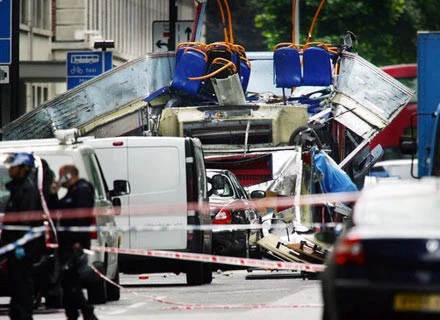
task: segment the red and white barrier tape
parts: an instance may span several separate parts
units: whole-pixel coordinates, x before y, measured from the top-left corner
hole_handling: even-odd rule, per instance
[[[268,197],[258,200],[250,201],[258,208],[276,208],[280,207],[287,208],[297,205],[325,205],[329,203],[336,203],[355,202],[359,196],[359,192],[342,192],[340,193],[315,194],[285,197]],[[201,206],[200,203],[196,202],[185,203],[165,204],[154,204],[142,206],[130,206],[130,216],[172,216],[181,214],[183,212],[200,210]],[[92,209],[72,209],[54,210],[51,214],[52,218],[57,219],[64,219],[81,218],[93,216],[108,216],[108,209],[96,207]],[[44,221],[43,211],[28,211],[26,212],[10,212],[6,215],[0,216],[0,220],[4,223],[38,221]],[[243,204],[239,203],[232,205],[227,207],[232,210],[246,209]],[[205,211],[209,212],[209,205],[207,201],[202,206],[206,206]],[[124,211],[121,215],[125,215]]]
[[[133,249],[102,247],[95,247],[90,248],[95,251],[137,255],[149,257],[166,258],[180,260],[185,260],[203,262],[224,264],[266,269],[293,270],[311,272],[322,272],[325,268],[325,266],[321,264],[310,264],[290,262],[275,261],[243,258],[194,253],[184,252],[169,251],[153,250]]]

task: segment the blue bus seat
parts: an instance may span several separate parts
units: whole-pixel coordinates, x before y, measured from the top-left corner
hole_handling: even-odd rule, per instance
[[[206,45],[202,43],[198,42],[182,42],[178,44],[176,50],[176,65],[178,64],[180,59],[186,48],[190,48],[189,47],[198,49],[202,51],[206,51],[205,50]]]
[[[290,47],[282,47],[275,50],[273,55],[274,71],[274,81],[277,88],[290,88],[297,87],[302,85],[300,54],[296,48]]]
[[[304,49],[303,54],[303,80],[302,85],[307,86],[329,86],[332,82],[332,74],[330,54],[325,48],[316,46]]]
[[[207,58],[206,54],[202,51],[196,48],[188,47],[182,53],[176,66],[175,74],[171,83],[171,87],[190,93],[195,94],[199,92],[201,85],[201,80],[191,80],[188,78],[193,78],[200,77],[206,74],[207,64]]]

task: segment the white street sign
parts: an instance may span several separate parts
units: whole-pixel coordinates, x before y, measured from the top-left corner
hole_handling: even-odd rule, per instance
[[[168,41],[170,36],[169,21],[153,21],[153,52],[161,52],[174,51],[174,47],[169,51],[168,45]],[[189,42],[191,38],[192,30],[194,21],[176,21],[175,30],[175,43],[176,45],[182,42]]]

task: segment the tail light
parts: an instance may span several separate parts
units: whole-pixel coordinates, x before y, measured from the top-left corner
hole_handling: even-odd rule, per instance
[[[231,213],[228,209],[222,208],[215,216],[212,221],[212,224],[227,224],[231,223],[232,219],[232,217]]]
[[[363,265],[365,261],[365,257],[362,246],[362,240],[356,237],[347,237],[342,239],[335,245],[334,249],[334,255],[335,261],[337,265]]]

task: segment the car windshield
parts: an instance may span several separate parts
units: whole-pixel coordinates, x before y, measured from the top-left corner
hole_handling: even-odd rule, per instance
[[[425,194],[409,195],[407,194],[399,196],[384,196],[360,202],[356,205],[354,215],[354,220],[356,224],[368,224],[392,226],[409,226],[413,227],[422,226],[427,226],[440,227],[440,220],[438,217],[440,206],[440,197],[439,192],[431,192]]]

